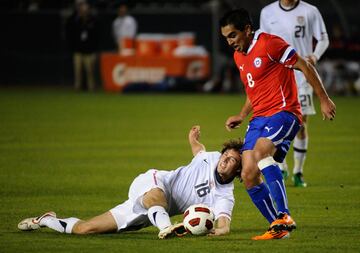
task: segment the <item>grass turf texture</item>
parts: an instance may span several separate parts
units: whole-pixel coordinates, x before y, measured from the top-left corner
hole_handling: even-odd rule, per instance
[[[61,217],[73,216],[85,219],[104,212],[127,199],[128,187],[135,176],[153,167],[168,170],[187,164],[193,158],[186,138],[190,127],[195,124],[200,124],[202,128],[201,140],[209,150],[219,150],[225,140],[244,135],[246,123],[239,129],[230,133],[225,130],[224,123],[227,117],[238,112],[245,99],[239,95],[125,95],[97,93],[93,94],[77,93],[66,89],[0,88],[0,251],[2,252],[226,252],[360,252],[360,188],[359,183],[360,167],[360,119],[358,111],[360,100],[354,97],[335,97],[338,115],[334,122],[323,122],[319,114],[310,119],[310,141],[305,173],[309,188],[301,189],[292,187],[291,180],[286,181],[290,207],[298,226],[289,240],[263,241],[251,241],[251,237],[264,232],[268,225],[249,199],[242,184],[235,183],[236,204],[233,214],[231,235],[221,237],[196,237],[174,238],[162,241],[157,239],[158,230],[153,227],[129,233],[83,236],[75,236],[57,233],[49,229],[30,232],[17,231],[17,223],[24,218],[41,214],[45,211],[54,210]],[[292,166],[292,152],[288,156],[288,163]],[[180,221],[182,217],[178,216],[172,219]]]

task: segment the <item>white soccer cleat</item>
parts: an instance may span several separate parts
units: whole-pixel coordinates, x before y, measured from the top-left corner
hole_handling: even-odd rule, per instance
[[[177,223],[179,224],[175,224],[161,230],[158,235],[159,239],[164,239],[168,238],[172,236],[176,236],[181,237],[187,234],[187,231],[184,226],[183,223]]]
[[[56,213],[51,211],[52,212],[48,212],[38,217],[28,218],[27,218],[21,221],[18,225],[18,229],[25,231],[37,230],[38,229],[42,227],[41,225],[40,227],[40,222],[44,217],[53,216],[51,217],[56,217]]]

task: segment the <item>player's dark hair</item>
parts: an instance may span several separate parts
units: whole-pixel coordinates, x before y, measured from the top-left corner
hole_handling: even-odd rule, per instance
[[[243,141],[239,138],[240,139],[232,139],[228,141],[223,144],[223,147],[221,152],[222,154],[227,150],[233,149],[239,152],[240,152],[241,149],[243,145]]]
[[[232,139],[224,143],[223,146],[221,153],[222,154],[228,150],[234,150],[240,153],[243,146],[243,142],[240,138],[238,139]],[[241,180],[239,181],[242,182],[241,175],[242,165],[241,161],[238,169],[237,172],[238,173],[234,176],[237,177]],[[230,182],[235,178],[233,178],[229,180]]]
[[[249,26],[253,27],[252,21],[249,13],[246,9],[242,8],[232,10],[225,13],[219,22],[220,27],[224,27],[228,25],[232,25],[237,29],[240,31],[244,31],[246,25],[251,25]]]

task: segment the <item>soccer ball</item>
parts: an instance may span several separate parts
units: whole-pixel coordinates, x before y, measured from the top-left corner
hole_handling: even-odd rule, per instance
[[[207,206],[203,204],[197,204],[191,206],[184,212],[183,217],[183,223],[186,230],[190,233],[194,235],[203,235],[208,234],[213,227],[214,225],[214,215],[210,208]]]

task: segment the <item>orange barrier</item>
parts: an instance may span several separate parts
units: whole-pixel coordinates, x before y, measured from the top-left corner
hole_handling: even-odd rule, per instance
[[[135,39],[133,38],[127,37],[123,37],[125,38],[120,39],[119,44],[119,54],[124,55],[131,55],[135,53]]]
[[[165,56],[171,56],[173,55],[173,51],[179,46],[178,37],[174,35],[165,35],[160,42],[160,50],[162,55]]]
[[[146,55],[132,55],[124,56],[113,53],[102,53],[100,57],[100,65],[104,88],[106,91],[117,92],[122,91],[124,87],[132,83],[141,82],[145,82],[151,84],[158,83],[164,80],[165,76],[182,77],[190,79],[204,79],[209,77],[209,58],[207,55],[201,56],[178,56],[160,55],[156,56]]]

